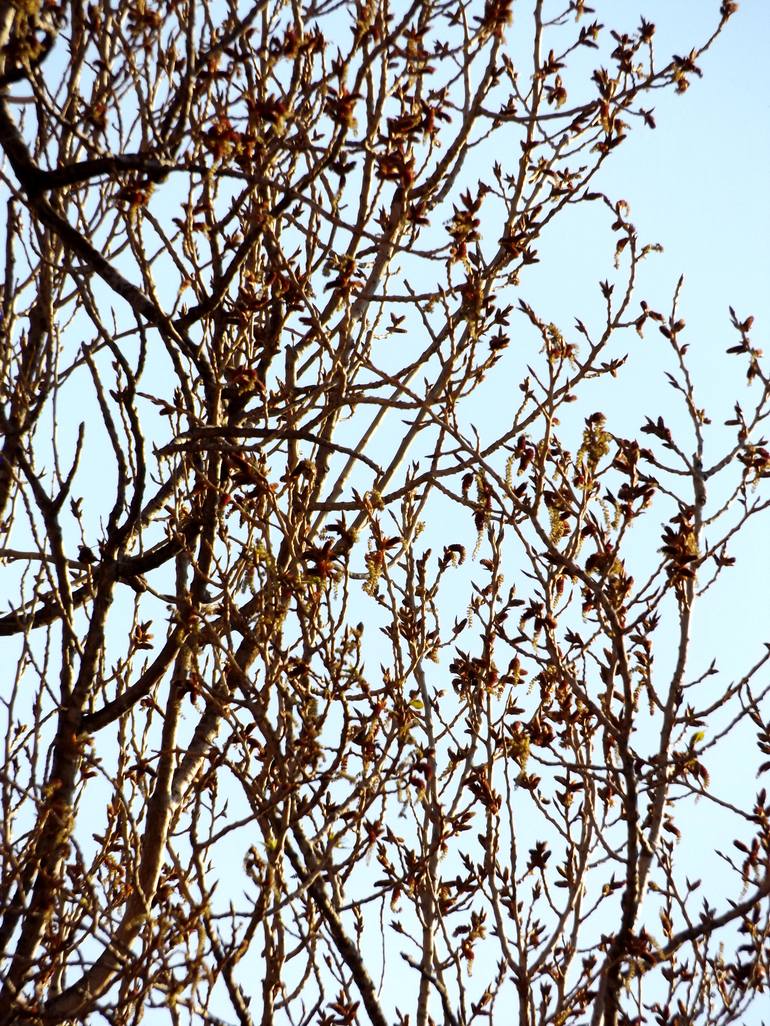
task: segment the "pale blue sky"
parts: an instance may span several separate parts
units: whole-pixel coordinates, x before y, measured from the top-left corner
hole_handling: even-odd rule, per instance
[[[744,316],[752,311],[766,331],[770,314],[770,4],[765,0],[745,0],[701,63],[703,78],[691,77],[691,86],[683,96],[664,90],[654,95],[656,130],[636,128],[602,171],[602,183],[608,194],[626,199],[631,204],[631,218],[644,239],[663,243],[665,253],[650,259],[646,267],[645,292],[650,303],[667,304],[679,273],[687,275],[683,299],[688,323],[706,335],[719,331],[726,338],[728,303]],[[543,286],[543,295],[563,301],[566,316],[578,313],[582,284],[598,280],[612,255],[608,250],[609,235],[570,237],[559,220],[551,246],[543,245],[541,263]],[[656,49],[659,58],[686,51],[688,41],[705,38],[719,17],[717,0],[661,0],[640,4],[623,1],[613,6],[629,10],[629,28],[637,24],[639,9],[657,26]],[[575,288],[554,289],[555,278],[564,283],[575,277]],[[528,291],[530,279],[524,280],[522,291]]]

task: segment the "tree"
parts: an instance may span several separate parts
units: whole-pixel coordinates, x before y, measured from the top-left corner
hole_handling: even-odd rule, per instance
[[[700,608],[741,574],[730,549],[766,508],[770,455],[760,434],[770,406],[770,381],[751,338],[752,318],[732,312],[731,360],[742,360],[746,378],[726,429],[714,430],[696,395],[678,289],[664,313],[638,296],[637,275],[656,247],[640,238],[626,203],[602,191],[600,173],[632,131],[654,129],[653,90],[685,90],[737,4],[722,2],[711,36],[683,56],[657,59],[652,22],[612,30],[582,1],[534,5],[512,25],[513,0],[480,3],[295,0],[90,3],[0,4],[0,139],[5,210],[0,498],[5,605],[0,621],[6,670],[0,854],[0,1023],[137,1022],[148,1008],[174,1023],[466,1024],[485,1017],[524,1024],[738,1022],[766,984],[770,922],[770,805],[765,791],[724,795],[709,781],[708,758],[717,744],[770,745],[766,647],[725,676],[693,644]],[[604,312],[594,323],[560,327],[523,297],[543,240],[580,210],[615,232],[615,276],[601,283]],[[623,394],[625,353],[644,333],[664,336],[681,413],[672,421],[655,409],[630,438],[613,424],[612,397]],[[690,876],[680,824],[698,799],[718,815],[726,875],[716,895]],[[500,411],[474,428],[480,401]]]

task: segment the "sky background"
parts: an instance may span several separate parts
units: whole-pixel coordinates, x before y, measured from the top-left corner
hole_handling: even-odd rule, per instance
[[[630,202],[632,219],[644,240],[662,242],[665,252],[647,261],[642,288],[651,304],[666,310],[678,276],[684,272],[683,313],[691,329],[704,390],[718,396],[724,341],[730,337],[727,304],[732,304],[741,315],[756,314],[758,335],[767,331],[770,308],[770,70],[770,5],[764,0],[745,0],[701,63],[703,79],[692,76],[690,88],[681,96],[668,89],[654,96],[656,130],[635,129],[601,172],[605,191]],[[705,39],[716,20],[719,4],[706,0],[659,0],[645,4],[617,2],[615,9],[629,8],[630,27],[637,24],[636,12],[640,10],[657,26],[655,44],[658,57],[686,53],[688,41]],[[608,265],[607,237],[564,232],[561,220],[550,249],[543,248],[542,264],[552,270],[560,261],[565,271],[562,280],[576,284],[562,293],[572,307],[583,303],[581,279],[598,281],[599,269]]]
[[[754,314],[753,343],[768,351],[770,344],[770,11],[767,0],[746,0],[699,64],[704,77],[691,76],[686,94],[661,91],[642,105],[655,107],[656,130],[636,126],[602,171],[597,184],[613,199],[625,199],[642,242],[661,242],[664,252],[648,257],[641,272],[634,309],[641,298],[668,316],[678,278],[685,275],[678,314],[686,320],[690,364],[699,404],[713,419],[705,458],[720,456],[730,438],[722,425],[732,414],[736,397],[750,407],[744,364],[724,351],[736,341],[727,309],[732,304],[741,320]],[[738,573],[706,596],[698,609],[688,678],[694,678],[715,658],[721,673],[698,691],[698,701],[711,700],[759,657],[770,634],[767,582],[770,577],[770,518],[758,518],[730,549],[738,561]],[[570,341],[576,316],[595,329],[604,317],[598,281],[613,277],[614,238],[608,216],[589,205],[561,214],[538,242],[539,265],[524,271],[516,294],[531,304],[543,320],[556,322]],[[591,387],[581,388],[566,435],[596,408],[607,412],[609,429],[633,438],[647,417],[663,413],[671,429],[689,429],[680,404],[665,380],[665,370],[673,370],[671,349],[652,324],[641,341],[632,333],[612,351],[630,353],[618,387],[596,386],[596,406],[591,407]],[[619,23],[627,9],[629,32],[638,25],[640,12],[657,26],[655,48],[660,63],[707,39],[719,19],[719,3],[702,0],[658,0],[646,3],[619,0],[608,9],[598,3],[596,17]],[[690,878],[702,877],[709,902],[720,903],[736,886],[714,849],[730,847],[730,839],[713,804],[702,801],[676,813]],[[757,791],[755,731],[740,730],[729,744],[710,751],[706,760],[717,794],[744,802]],[[483,433],[496,434],[501,426],[489,422],[510,407],[509,379],[501,372],[467,415]],[[675,619],[655,637],[659,672],[676,657]],[[659,547],[660,519],[653,515],[648,527],[653,532],[640,556],[649,570]],[[531,3],[518,3],[509,39],[515,51],[517,20],[523,25],[526,47]],[[481,152],[465,166],[469,181],[490,174]],[[746,1026],[756,1026],[767,1015],[757,1006],[742,1020]],[[481,232],[494,244],[499,234],[482,213]],[[528,329],[514,318],[511,352]],[[467,515],[457,510],[457,522],[469,539]],[[428,518],[427,545],[435,519]],[[768,685],[766,673],[757,687]],[[505,167],[505,153],[496,154]]]
[[[685,338],[698,403],[713,419],[707,434],[706,461],[720,457],[731,437],[722,427],[738,397],[747,409],[751,402],[743,363],[724,351],[736,341],[727,309],[732,305],[741,319],[754,314],[753,344],[769,349],[770,311],[770,2],[746,0],[699,63],[704,77],[690,76],[690,87],[682,96],[667,88],[645,98],[644,107],[654,106],[656,130],[636,125],[602,169],[596,183],[612,200],[626,199],[641,242],[660,243],[664,250],[642,262],[633,310],[641,299],[668,316],[678,278],[685,275],[678,313],[688,323]],[[610,229],[611,217],[592,203],[562,211],[538,241],[539,264],[522,272],[520,285],[505,301],[526,300],[545,322],[555,322],[569,341],[580,341],[573,326],[578,317],[593,331],[603,323],[604,307],[598,281],[617,277],[613,264],[615,237]],[[616,386],[583,384],[573,407],[561,410],[567,445],[594,408],[607,413],[609,429],[619,435],[636,436],[646,417],[663,414],[674,433],[691,431],[680,401],[666,382],[665,371],[674,370],[670,346],[650,323],[641,341],[632,330],[613,344],[612,355],[630,355]],[[699,626],[725,670],[744,668],[736,654],[761,647],[770,617],[765,583],[770,569],[770,524],[758,520],[733,547],[741,565],[739,586],[716,591],[699,611]],[[621,0],[612,5],[595,4],[597,18],[620,28],[627,10],[627,32],[638,26],[640,13],[656,24],[655,51],[660,64],[706,40],[719,20],[718,0],[656,0],[644,3]],[[519,383],[517,360],[530,359],[524,316],[512,317],[512,344],[499,367],[512,363],[514,378],[502,372],[490,375],[489,387],[470,398],[465,413],[483,435],[494,435],[511,404],[510,389]],[[508,39],[512,51],[529,46],[530,3],[519,2]],[[477,151],[464,170],[469,181],[490,174],[486,154]],[[480,233],[493,247],[499,234],[482,209]],[[653,554],[659,544],[659,521],[653,517],[649,526],[655,533]],[[590,49],[584,55],[590,69],[596,56]],[[494,153],[506,169],[506,153]],[[457,510],[458,522],[465,526],[466,514]],[[546,13],[561,6],[546,3]]]
[[[701,63],[703,78],[691,77],[691,86],[684,95],[662,90],[655,98],[656,130],[636,129],[602,171],[602,186],[611,197],[623,197],[631,206],[630,218],[643,240],[661,242],[665,251],[646,260],[638,294],[667,315],[679,274],[685,276],[679,311],[686,321],[691,367],[701,402],[714,419],[710,433],[716,448],[725,440],[720,430],[745,382],[745,368],[724,352],[735,340],[727,306],[732,305],[741,319],[754,314],[753,343],[769,350],[770,307],[770,5],[764,0],[746,0]],[[592,218],[593,232],[565,231],[565,218],[541,248],[541,266],[549,272],[523,284],[522,292],[534,306],[541,301],[563,312],[565,326],[598,300],[597,280],[612,273],[610,232],[595,231],[599,218]],[[765,637],[770,610],[765,587],[770,563],[770,534],[766,524],[758,535],[748,531],[745,544],[754,547],[754,568],[742,567],[741,578],[748,585],[729,602],[708,610],[708,636],[723,639],[724,654]],[[641,426],[643,416],[678,407],[660,369],[672,369],[666,341],[652,327],[641,346],[629,339],[630,373],[616,392],[619,408],[605,411],[635,431]],[[640,10],[657,25],[656,50],[659,56],[686,52],[689,40],[706,38],[717,17],[719,3],[702,0],[645,3],[617,3],[616,8],[628,7],[633,26]]]
[[[679,313],[687,322],[690,363],[700,402],[713,416],[711,435],[716,450],[724,440],[723,421],[732,415],[732,403],[745,384],[745,368],[724,352],[735,341],[727,306],[732,305],[741,319],[754,314],[753,343],[768,351],[770,341],[770,5],[764,0],[745,0],[712,48],[699,62],[704,78],[693,77],[685,95],[660,91],[654,98],[656,130],[636,129],[604,168],[599,182],[610,197],[627,199],[641,240],[662,243],[664,251],[646,261],[638,294],[667,315],[679,274],[685,275]],[[770,521],[760,518],[733,549],[741,573],[727,588],[717,590],[699,608],[691,666],[692,677],[715,657],[724,675],[714,681],[717,688],[743,672],[770,635],[770,604],[766,587],[770,572]],[[566,329],[577,315],[590,323],[590,310],[599,311],[598,279],[612,275],[612,238],[595,214],[568,231],[569,217],[560,218],[540,249],[541,273],[522,281],[522,294],[547,321],[551,317]],[[677,421],[675,398],[661,371],[672,368],[666,340],[652,327],[640,345],[629,338],[629,363],[622,388],[601,391],[603,407],[614,424],[626,424],[629,435],[639,430],[644,416],[664,412],[672,429]],[[702,0],[660,0],[641,4],[619,1],[612,13],[629,9],[629,29],[637,24],[639,11],[657,26],[655,44],[658,57],[686,53],[691,41],[705,39],[718,17],[719,3]],[[714,848],[730,845],[711,803],[701,802],[676,821],[685,832],[692,876],[704,876],[706,896],[716,900],[728,878]],[[754,731],[746,731],[725,748],[713,750],[707,760],[715,789],[727,798],[756,791]],[[744,1021],[749,1026],[767,1017],[757,1006]],[[581,401],[574,413],[586,417],[591,411]],[[606,10],[597,3],[599,21]]]

